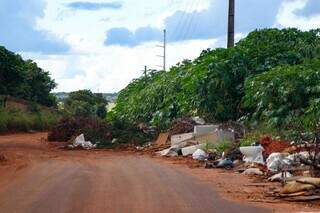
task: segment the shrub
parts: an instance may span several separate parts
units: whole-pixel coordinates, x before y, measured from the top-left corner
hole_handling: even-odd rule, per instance
[[[296,130],[314,130],[318,127],[320,120],[320,111],[318,106],[320,93],[320,59],[314,59],[306,62],[304,64],[292,66],[285,65],[275,68],[268,72],[247,79],[245,86],[245,92],[246,94],[243,100],[243,106],[247,108],[248,113],[245,119],[251,123],[262,122],[272,128],[278,128]]]
[[[236,120],[247,114],[248,108],[241,105],[243,97],[245,96],[245,82],[247,78],[267,72],[280,65],[295,65],[303,63],[305,60],[314,58],[319,52],[320,48],[319,35],[318,31],[303,32],[296,29],[265,29],[250,33],[247,37],[240,41],[234,48],[224,49],[207,50],[203,51],[199,57],[192,61],[186,60],[173,67],[167,72],[162,71],[158,72],[151,71],[147,75],[134,80],[124,89],[120,92],[115,107],[109,116],[113,119],[125,119],[130,122],[135,123],[143,122],[149,123],[162,129],[166,129],[173,120],[180,117],[194,115],[200,115],[208,121],[221,121]],[[276,119],[271,122],[278,122]]]

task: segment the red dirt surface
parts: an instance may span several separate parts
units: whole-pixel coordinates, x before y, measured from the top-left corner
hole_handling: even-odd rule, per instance
[[[45,140],[47,133],[37,133],[35,134],[23,134],[0,136],[0,154],[5,156],[6,160],[0,163],[0,212],[30,212],[35,213],[60,212],[176,212],[266,212],[273,210],[280,212],[287,212],[315,210],[304,205],[295,205],[283,203],[261,204],[254,202],[250,203],[250,199],[260,197],[261,189],[256,187],[245,187],[244,184],[252,182],[252,180],[229,171],[215,170],[207,170],[199,168],[200,164],[189,159],[178,159],[174,161],[161,158],[152,158],[132,152],[116,151],[67,151],[60,149],[61,143],[47,143]],[[192,165],[191,169],[186,165]]]
[[[204,169],[203,163],[200,163],[189,158],[163,158],[157,157],[155,158],[161,162],[166,163],[174,168],[178,168],[197,177],[205,183],[209,184],[223,197],[228,200],[243,203],[250,203],[256,206],[269,209],[273,212],[281,212],[285,213],[290,212],[320,212],[320,202],[296,203],[283,201],[281,200],[277,200],[272,197],[267,196],[267,193],[273,190],[281,187],[281,183],[271,182],[267,182],[267,181],[257,177],[249,177],[238,173],[232,170],[214,169]]]

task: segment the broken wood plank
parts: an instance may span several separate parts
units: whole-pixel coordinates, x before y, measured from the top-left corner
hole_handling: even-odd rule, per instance
[[[251,183],[249,184],[244,184],[244,186],[249,186],[260,187],[271,186],[275,186],[275,184],[273,183]]]
[[[316,195],[312,196],[305,196],[291,197],[285,198],[283,199],[287,201],[302,202],[309,201],[320,200],[320,196]]]

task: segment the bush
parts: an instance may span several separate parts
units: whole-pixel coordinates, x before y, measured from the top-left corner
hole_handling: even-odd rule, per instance
[[[91,117],[69,117],[61,120],[58,124],[53,127],[48,136],[48,141],[57,141],[66,142],[79,135],[84,134],[86,140],[90,141],[95,144],[97,144],[99,148],[110,148],[116,145],[124,143],[142,144],[148,142],[152,139],[154,135],[150,133],[146,133],[142,130],[137,127],[125,122],[121,121],[115,121],[110,124],[103,120],[97,118]],[[113,139],[117,139],[117,144],[113,144],[111,143]]]
[[[312,59],[314,60],[306,61],[304,64],[292,66],[284,65],[271,70],[271,71],[247,79],[245,86],[245,92],[246,94],[243,100],[243,106],[247,108],[248,112],[246,119],[250,123],[263,123],[272,128],[280,128],[286,130],[308,130],[312,131],[318,128],[320,121],[320,110],[319,106],[320,86],[320,59]]]
[[[59,141],[63,142],[68,141],[74,137],[84,133],[86,140],[89,140],[94,143],[100,142],[101,143],[111,143],[112,137],[112,127],[105,122],[99,119],[90,117],[68,117],[63,119],[57,124],[52,128],[48,136],[48,141]]]
[[[120,92],[115,107],[109,116],[113,119],[126,119],[128,122],[135,123],[143,122],[151,124],[161,129],[166,129],[173,120],[180,117],[194,115],[202,116],[208,121],[221,121],[236,120],[247,114],[248,107],[243,108],[241,104],[245,93],[244,85],[247,78],[267,72],[280,65],[295,65],[303,63],[305,60],[314,58],[319,52],[320,46],[318,31],[303,32],[296,29],[265,29],[250,33],[247,37],[239,42],[234,48],[224,49],[207,50],[203,51],[199,57],[193,61],[186,60],[173,67],[167,72],[156,72],[152,71],[146,76],[136,79]]]

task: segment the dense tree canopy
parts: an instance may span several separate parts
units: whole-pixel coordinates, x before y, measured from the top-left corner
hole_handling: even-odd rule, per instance
[[[69,113],[78,116],[91,116],[95,115],[101,118],[105,118],[106,114],[106,106],[109,102],[104,98],[102,94],[98,93],[93,93],[89,90],[78,90],[80,91],[71,92],[64,102],[65,106],[65,108],[68,112]]]
[[[30,101],[36,102],[43,105],[48,106],[56,106],[56,100],[54,96],[50,94],[51,90],[55,88],[56,84],[53,79],[51,79],[49,72],[47,72],[38,67],[37,64],[30,60],[24,61],[19,55],[15,54],[0,46],[0,95],[9,95]]]

